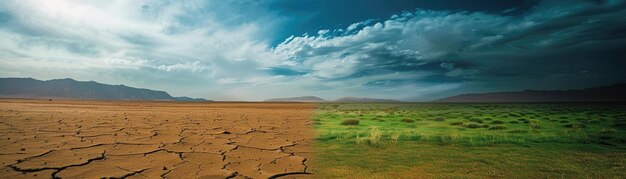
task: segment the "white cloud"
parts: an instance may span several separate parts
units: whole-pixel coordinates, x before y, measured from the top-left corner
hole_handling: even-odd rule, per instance
[[[426,11],[420,10],[414,13],[406,13],[382,22],[377,22],[370,25],[364,25],[370,22],[361,22],[350,25],[347,30],[352,31],[361,26],[364,26],[354,33],[347,33],[343,35],[331,37],[323,36],[308,36],[292,37],[280,44],[274,49],[276,53],[286,55],[291,62],[312,70],[316,75],[323,78],[340,78],[357,73],[361,70],[377,71],[404,66],[418,65],[429,61],[438,60],[443,57],[454,54],[462,53],[469,50],[469,45],[494,43],[503,37],[499,35],[484,36],[488,34],[510,33],[503,29],[507,23],[512,23],[511,18],[481,13]],[[389,61],[396,61],[394,64]]]
[[[239,77],[261,75],[258,66],[276,65],[275,54],[270,51],[266,43],[266,36],[259,35],[274,27],[263,19],[249,19],[244,23],[231,23],[240,12],[232,9],[203,9],[216,7],[216,3],[220,3],[220,8],[231,8],[220,2],[196,1],[179,2],[175,1],[75,1],[53,0],[47,1],[25,0],[0,1],[0,11],[11,14],[7,24],[0,28],[0,64],[7,64],[1,68],[4,75],[34,77],[45,79],[70,77],[78,79],[94,75],[83,74],[92,72],[105,73],[115,72],[136,75],[119,78],[116,83],[162,89],[161,81],[193,81],[207,90],[214,87],[208,87],[214,79],[226,76]],[[94,81],[115,81],[115,79],[104,79],[95,75]],[[185,90],[170,86],[173,91],[185,94]],[[185,95],[208,97],[206,92]],[[263,10],[259,9],[255,14],[263,15]],[[74,73],[57,73],[62,70]],[[236,64],[246,64],[240,68]],[[260,29],[260,23],[266,29]],[[199,82],[198,78],[208,82]]]
[[[197,62],[189,63],[185,63],[183,64],[179,63],[171,65],[162,65],[156,66],[156,70],[157,69],[167,72],[176,71],[185,71],[196,72],[200,72],[204,71],[208,69],[208,67],[201,64],[199,63],[201,62],[195,61]]]

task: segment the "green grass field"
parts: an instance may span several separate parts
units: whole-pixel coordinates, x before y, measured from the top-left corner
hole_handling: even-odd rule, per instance
[[[626,178],[626,105],[616,104],[431,104],[413,103],[391,104],[349,104],[329,103],[321,105],[314,119],[317,135],[317,157],[316,176],[324,178],[497,178]]]

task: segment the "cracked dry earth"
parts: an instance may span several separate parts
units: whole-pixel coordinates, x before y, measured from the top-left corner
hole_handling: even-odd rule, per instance
[[[299,103],[193,103],[171,102],[126,102],[114,101],[26,100],[0,99],[0,178],[243,178],[310,177],[309,161],[313,134],[309,118],[315,108],[315,104]]]

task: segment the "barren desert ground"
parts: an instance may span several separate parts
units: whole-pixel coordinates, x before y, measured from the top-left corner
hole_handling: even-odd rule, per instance
[[[193,178],[197,177],[218,178],[232,177],[237,178],[249,177],[256,178],[304,176],[312,170],[308,166],[312,155],[310,146],[314,136],[309,119],[315,109],[315,104],[299,103],[202,103],[111,101],[34,100],[0,99],[0,106],[0,178],[104,178]]]

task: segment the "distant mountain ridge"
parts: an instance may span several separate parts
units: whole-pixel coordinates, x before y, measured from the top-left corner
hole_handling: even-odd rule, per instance
[[[194,98],[183,96],[179,97],[175,97],[173,98],[177,101],[183,101],[196,102],[209,101],[211,101],[203,98]]]
[[[463,94],[444,98],[433,101],[436,102],[626,102],[626,83],[621,83],[608,86],[578,90],[530,90],[514,92],[477,93]]]
[[[343,97],[335,100],[333,101],[335,102],[356,102],[375,103],[388,103],[403,102],[403,101],[391,99],[386,99],[370,98],[352,97]]]
[[[314,96],[302,96],[300,97],[276,98],[268,99],[264,101],[266,101],[273,102],[271,101],[278,102],[352,102],[356,103],[365,102],[378,102],[383,103],[398,102],[402,102],[402,101],[390,99],[365,98],[353,97],[344,97],[340,98],[330,101]]]
[[[44,81],[38,80],[31,78],[0,78],[0,97],[19,98],[52,98],[75,99],[92,99],[115,100],[151,100],[174,101],[207,101],[204,99],[199,98],[177,97],[173,97],[166,92],[147,89],[135,88],[122,85],[111,85],[99,83],[92,81],[77,81],[69,78],[63,79],[56,79]]]
[[[302,97],[297,97],[279,98],[273,98],[265,100],[265,101],[272,102],[324,102],[327,100],[318,97],[312,96],[300,96]]]

